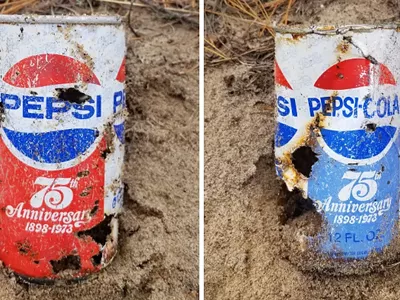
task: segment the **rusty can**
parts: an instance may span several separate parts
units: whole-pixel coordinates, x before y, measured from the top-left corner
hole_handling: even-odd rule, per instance
[[[277,126],[275,139],[276,172],[284,181],[288,190],[298,192],[305,201],[310,201],[314,210],[322,219],[320,228],[311,235],[298,230],[297,237],[303,252],[312,250],[321,255],[327,268],[341,268],[339,262],[353,265],[352,273],[360,266],[369,267],[367,262],[381,262],[395,258],[398,252],[393,245],[397,237],[399,198],[399,151],[400,141],[398,133],[400,122],[399,98],[400,58],[397,54],[399,49],[400,33],[396,25],[379,26],[329,26],[304,29],[280,29],[276,35],[276,50],[275,73],[277,109]],[[330,259],[332,264],[325,263]]]
[[[124,153],[125,75],[125,35],[120,19],[113,16],[84,16],[80,17],[52,16],[2,16],[0,22],[2,37],[0,41],[0,95],[1,99],[0,158],[0,260],[15,273],[30,281],[37,281],[61,279],[78,279],[100,270],[110,263],[117,251],[118,226],[117,216],[122,206],[123,186],[121,176]]]

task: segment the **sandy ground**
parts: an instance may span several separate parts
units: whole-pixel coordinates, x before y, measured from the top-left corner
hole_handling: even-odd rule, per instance
[[[273,148],[274,108],[273,75],[271,69],[266,69],[261,80],[255,80],[253,67],[240,64],[232,63],[206,67],[205,94],[205,139],[205,186],[206,190],[205,211],[205,243],[206,299],[220,300],[257,299],[291,299],[295,300],[324,299],[398,299],[400,295],[400,265],[396,264],[372,275],[354,276],[331,276],[314,273],[303,273],[290,263],[286,236],[291,230],[290,225],[282,225],[281,184],[276,178],[274,167]],[[305,1],[308,10],[306,14],[299,16],[300,12],[290,18],[293,22],[328,24],[387,22],[398,18],[398,10],[393,2],[377,0],[363,1],[353,0],[341,1]],[[246,30],[238,27],[236,39],[248,39]]]
[[[132,14],[133,24],[142,35],[142,39],[135,39],[132,33],[128,33],[127,90],[127,101],[130,114],[128,121],[126,137],[127,141],[125,172],[126,195],[124,200],[125,212],[121,215],[120,244],[119,253],[113,263],[102,272],[81,283],[64,286],[47,286],[29,285],[22,283],[5,269],[0,274],[0,300],[27,299],[162,299],[198,299],[198,293],[198,32],[183,25],[159,20],[155,15],[144,9],[136,9]]]

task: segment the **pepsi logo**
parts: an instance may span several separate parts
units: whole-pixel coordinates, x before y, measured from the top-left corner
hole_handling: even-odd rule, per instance
[[[365,120],[371,119],[370,123],[377,125],[372,131],[360,126],[354,130],[345,126],[345,122],[339,120],[327,119],[328,126],[320,129],[319,142],[330,156],[340,160],[348,159],[348,161],[370,159],[377,159],[386,153],[392,144],[397,134],[397,128],[385,121],[400,111],[397,95],[374,99],[369,95],[365,97],[359,96],[351,96],[350,90],[354,90],[363,87],[368,87],[372,85],[371,79],[377,80],[378,86],[393,86],[397,84],[394,76],[387,66],[380,63],[374,64],[366,58],[355,58],[342,61],[330,67],[319,76],[314,84],[314,88],[336,91],[344,91],[343,93],[327,97],[312,97],[306,95],[309,108],[309,118],[314,117],[317,110],[322,111],[323,116],[358,119],[361,121],[349,121],[355,124],[365,124]],[[275,143],[277,147],[282,147],[289,143],[298,131],[293,125],[297,123],[296,119],[299,108],[295,98],[291,98],[278,96],[277,100],[278,112],[280,116],[285,117],[291,116],[291,126],[278,122],[276,130]],[[275,79],[277,84],[292,89],[277,62],[275,62]],[[331,111],[324,111],[329,102],[331,106]],[[311,91],[310,87],[303,87]],[[383,120],[378,123],[378,118]]]
[[[103,124],[102,120],[113,112],[115,113],[125,106],[125,97],[123,91],[118,91],[113,94],[107,93],[114,99],[105,99],[105,95],[88,96],[82,93],[78,91],[74,94],[87,96],[76,100],[65,99],[55,95],[41,96],[36,93],[32,94],[35,88],[39,93],[47,93],[51,90],[45,87],[57,86],[54,91],[64,91],[69,92],[74,89],[77,84],[83,83],[88,84],[88,91],[97,91],[101,93],[104,89],[95,87],[100,87],[100,81],[88,65],[71,57],[57,54],[42,54],[25,58],[13,65],[4,76],[3,81],[9,85],[18,88],[30,89],[30,95],[11,94],[1,93],[1,101],[6,112],[16,112],[22,114],[22,121],[30,119],[34,121],[40,119],[52,121],[59,125],[50,126],[50,128],[58,128],[58,130],[46,130],[46,123],[34,130],[26,126],[15,126],[11,123],[4,122],[2,129],[4,131],[5,143],[28,159],[41,164],[56,164],[70,162],[84,154],[89,155],[95,149],[95,145],[101,140],[99,130],[95,128]],[[117,83],[125,81],[125,60],[124,58],[115,78]],[[114,126],[117,138],[124,143],[124,123]],[[106,109],[103,104],[107,102],[110,107]],[[91,119],[96,119],[99,121],[87,122]],[[12,117],[10,122],[17,122]],[[72,116],[76,121],[71,120]],[[27,163],[26,159],[22,160]]]

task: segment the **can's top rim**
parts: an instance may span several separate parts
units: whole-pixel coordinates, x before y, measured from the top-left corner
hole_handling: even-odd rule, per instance
[[[0,15],[0,24],[11,23],[15,23],[22,24],[20,23],[31,24],[104,24],[121,24],[121,19],[119,16],[107,15],[95,15],[91,16],[87,15],[77,16],[68,16],[60,15],[56,16],[46,15]]]
[[[279,27],[274,27],[275,32],[280,33],[303,34],[315,34],[326,35],[339,34],[343,34],[350,31],[357,32],[366,32],[378,29],[400,30],[400,23],[398,24],[393,23],[393,24],[369,25],[326,25],[322,26],[320,25],[316,25],[310,26],[306,28],[302,27],[289,26]]]

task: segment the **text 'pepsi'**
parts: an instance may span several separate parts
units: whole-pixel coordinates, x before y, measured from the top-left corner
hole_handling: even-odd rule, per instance
[[[98,118],[102,117],[102,101],[109,101],[109,99],[103,99],[102,95],[97,95],[94,99],[92,98],[88,99],[84,104],[78,104],[53,97],[22,95],[0,93],[0,103],[2,103],[5,110],[16,110],[21,111],[22,118],[39,119],[53,119],[57,114],[64,113],[70,113],[74,118],[82,120],[88,119],[96,117]],[[121,110],[125,107],[125,95],[123,90],[115,92],[112,100],[113,106],[113,114]]]

